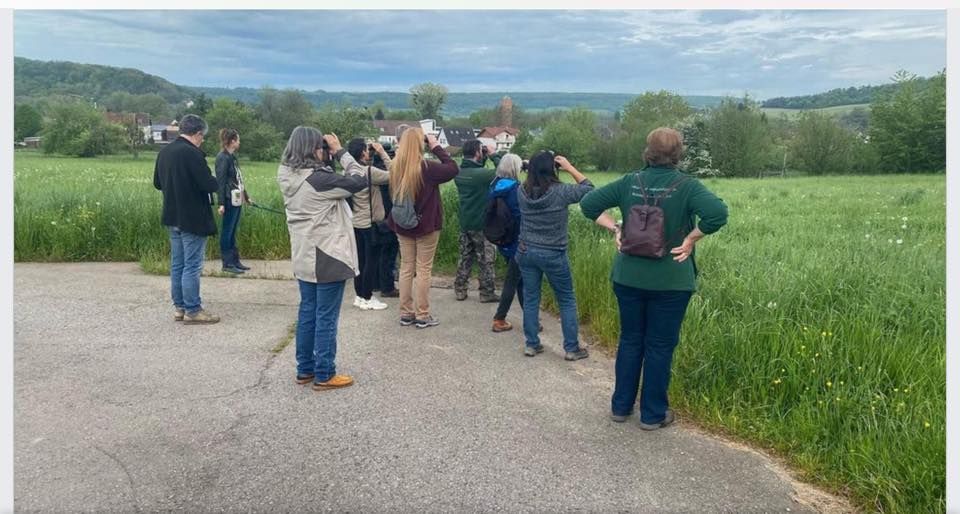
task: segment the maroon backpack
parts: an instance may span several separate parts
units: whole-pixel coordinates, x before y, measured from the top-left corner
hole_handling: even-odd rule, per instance
[[[667,253],[666,242],[664,234],[664,211],[659,205],[662,199],[674,191],[688,177],[681,177],[659,195],[653,198],[652,204],[638,172],[637,180],[644,202],[631,207],[621,233],[621,252],[633,256],[660,259]]]

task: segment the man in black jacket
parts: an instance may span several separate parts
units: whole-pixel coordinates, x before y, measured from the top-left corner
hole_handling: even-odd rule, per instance
[[[207,237],[217,233],[211,208],[211,194],[217,191],[218,184],[207,163],[205,154],[200,148],[207,130],[207,123],[196,115],[185,115],[179,124],[180,136],[160,151],[155,164],[154,187],[163,192],[162,222],[170,232],[171,250],[171,294],[175,309],[174,321],[182,321],[186,324],[202,324],[219,322],[219,317],[202,309],[200,294],[200,276],[203,265]]]

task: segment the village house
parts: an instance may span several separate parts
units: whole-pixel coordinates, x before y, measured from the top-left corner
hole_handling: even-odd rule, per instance
[[[475,129],[467,127],[442,127],[438,137],[438,141],[445,149],[451,147],[458,148],[462,148],[465,142],[474,139],[476,135]]]
[[[497,151],[509,151],[516,141],[516,137],[519,132],[517,128],[501,126],[499,127],[484,127],[476,137],[485,143],[494,145]]]
[[[425,133],[429,133],[437,136],[441,131],[436,125],[435,119],[425,119],[420,121],[404,120],[373,120],[374,127],[377,131],[377,141],[382,144],[396,145],[401,133],[408,128],[419,126]]]

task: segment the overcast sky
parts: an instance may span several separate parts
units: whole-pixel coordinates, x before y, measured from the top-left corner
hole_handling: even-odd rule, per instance
[[[838,87],[885,83],[899,69],[930,76],[946,66],[946,11],[359,11],[17,11],[14,18],[14,55],[43,60],[62,60],[136,68],[187,86],[271,86],[334,91],[406,91],[414,84],[427,81],[443,83],[452,91],[544,91],[636,93],[663,88],[683,94],[738,95],[747,92],[759,98],[815,93]]]

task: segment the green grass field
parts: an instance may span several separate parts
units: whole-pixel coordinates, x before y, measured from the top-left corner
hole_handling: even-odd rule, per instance
[[[806,479],[850,496],[863,509],[890,512],[944,512],[945,484],[945,180],[943,175],[710,180],[706,182],[730,207],[729,225],[700,243],[697,256],[701,282],[687,315],[675,362],[672,401],[676,407],[705,426],[783,455]],[[20,261],[142,261],[146,270],[165,271],[168,239],[159,222],[160,195],[152,186],[153,156],[82,159],[46,157],[30,151],[15,153],[15,260]],[[614,347],[618,336],[618,314],[608,278],[614,250],[610,236],[571,209],[571,258],[580,314],[587,330],[603,345]],[[239,246],[245,258],[288,259],[289,243],[283,217],[246,208],[240,225]],[[275,181],[276,163],[241,163],[253,200],[278,209],[282,204]],[[452,186],[445,189],[445,223],[436,268],[450,272],[456,261],[456,199]],[[598,184],[615,179],[617,174],[587,174]],[[217,243],[208,243],[209,258],[217,257]]]

